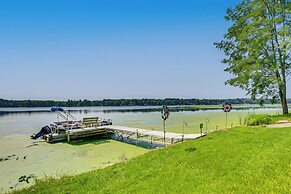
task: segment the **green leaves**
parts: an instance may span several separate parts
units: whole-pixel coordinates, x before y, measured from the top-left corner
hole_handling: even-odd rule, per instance
[[[216,47],[224,52],[225,58],[221,61],[229,66],[224,70],[235,76],[225,82],[227,84],[244,89],[254,98],[259,97],[259,98],[274,97],[278,96],[278,92],[286,93],[286,79],[290,74],[290,51],[291,45],[290,41],[291,23],[291,7],[289,0],[244,0],[235,7],[227,9],[225,20],[232,22],[232,25],[224,36],[224,40],[214,44]]]

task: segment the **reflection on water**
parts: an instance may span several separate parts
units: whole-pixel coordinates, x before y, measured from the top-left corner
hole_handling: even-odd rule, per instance
[[[151,106],[147,107],[71,107],[65,109],[73,114],[76,118],[80,120],[84,117],[91,117],[95,116],[106,119],[112,119],[114,125],[121,125],[147,128],[160,130],[162,126],[161,113],[160,114],[161,107],[156,107]],[[4,136],[14,134],[30,134],[36,132],[43,126],[49,123],[57,120],[56,115],[47,108],[0,108],[0,136]],[[211,125],[215,126],[214,121],[218,123],[222,120],[224,121],[224,114],[221,109],[215,110],[204,110],[194,109],[186,106],[182,107],[174,106],[170,108],[170,118],[167,120],[168,128],[175,132],[179,132],[180,129],[184,120],[196,127],[200,123],[209,120]],[[281,110],[278,108],[271,108],[267,109],[247,109],[233,110],[229,117],[234,123],[238,121],[239,116],[248,114],[248,112],[259,112],[264,113],[277,114]]]

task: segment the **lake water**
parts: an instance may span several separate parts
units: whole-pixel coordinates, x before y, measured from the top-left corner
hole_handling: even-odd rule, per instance
[[[67,108],[77,119],[81,120],[85,117],[91,117],[95,116],[106,119],[112,119],[114,125],[120,125],[145,128],[158,130],[162,130],[162,121],[160,111],[149,111],[151,110],[161,108],[155,106],[143,107],[135,106],[133,107],[73,107]],[[43,126],[49,123],[57,120],[56,115],[47,108],[0,108],[0,136],[4,136],[14,134],[31,134],[38,131]],[[225,113],[221,110],[201,110],[197,111],[190,111],[170,112],[170,116],[167,122],[167,130],[175,132],[181,132],[181,128],[183,127],[183,123],[187,123],[186,133],[193,133],[197,131],[200,123],[204,123],[208,127],[212,128],[216,127],[223,128],[225,124]],[[234,110],[228,114],[228,121],[229,125],[239,125],[245,116],[252,113],[261,113],[276,114],[282,111],[278,108],[258,108],[254,109]]]

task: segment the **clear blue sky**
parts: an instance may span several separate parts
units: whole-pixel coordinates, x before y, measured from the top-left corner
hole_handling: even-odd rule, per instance
[[[227,98],[244,97],[245,92],[230,86],[225,86],[224,82],[230,75],[224,72],[225,65],[219,63],[224,55],[214,47],[213,43],[220,40],[230,24],[226,23],[224,19],[226,8],[234,6],[239,0],[194,0],[190,1],[184,0],[129,0],[100,0],[96,1],[78,0],[22,1],[2,0],[0,4],[0,87],[1,91],[0,98],[14,99],[77,99],[130,98],[161,98],[170,97],[193,98]]]

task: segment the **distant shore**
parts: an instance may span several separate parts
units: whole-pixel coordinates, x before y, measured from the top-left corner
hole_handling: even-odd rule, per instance
[[[261,100],[254,100],[247,98],[223,99],[199,99],[193,98],[189,99],[177,98],[166,98],[164,99],[114,99],[92,100],[86,100],[88,99],[80,100],[54,101],[55,100],[12,100],[0,99],[0,107],[6,108],[13,107],[49,107],[53,106],[70,107],[84,107],[99,106],[103,107],[114,106],[118,107],[119,106],[160,106],[164,105],[173,106],[177,106],[192,105],[196,106],[215,105],[221,105],[225,103],[225,102],[238,105],[262,104],[273,104],[278,102],[269,99]],[[288,103],[291,103],[291,99],[288,99]]]

